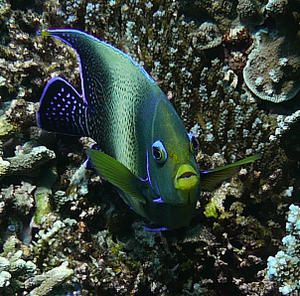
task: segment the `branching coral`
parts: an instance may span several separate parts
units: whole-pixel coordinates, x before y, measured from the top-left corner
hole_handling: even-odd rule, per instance
[[[21,244],[21,242],[14,236],[10,236],[3,247],[3,252],[0,256],[0,294],[6,296],[20,293],[20,291],[26,291],[31,295],[49,295],[49,293],[54,292],[55,288],[65,282],[73,273],[72,269],[67,267],[67,262],[62,263],[60,266],[53,268],[42,274],[38,274],[38,267],[29,258],[31,254],[31,250],[26,246]]]
[[[18,292],[22,286],[22,282],[28,278],[35,275],[37,268],[35,264],[26,257],[25,253],[27,249],[21,250],[22,249],[17,250],[17,248],[20,243],[14,236],[10,236],[4,245],[3,250],[4,250],[0,257],[0,291],[2,295],[9,295],[13,294],[13,291]]]
[[[17,100],[13,100],[9,108],[6,112],[7,118],[11,123],[20,128],[25,128],[34,124],[36,119],[36,112],[38,107],[38,103],[28,102],[23,99],[19,99]]]
[[[267,273],[270,278],[275,280],[280,284],[279,291],[284,295],[290,294],[295,291],[300,291],[300,274],[299,270],[300,260],[300,207],[293,204],[289,206],[289,211],[286,226],[287,235],[282,239],[283,249],[276,254],[275,257],[271,256],[268,259],[268,266]]]
[[[67,267],[67,262],[64,262],[66,263],[62,263],[59,267],[56,267],[43,274],[39,275],[37,275],[34,277],[29,279],[25,282],[25,286],[28,290],[29,287],[39,286],[35,288],[30,292],[30,295],[43,296],[48,295],[51,293],[53,293],[56,287],[59,286],[72,276],[73,272],[73,270]]]
[[[25,12],[18,10],[12,10],[11,6],[5,0],[0,13],[0,24],[1,28],[0,57],[1,61],[0,66],[0,78],[2,76],[0,90],[0,102],[7,101],[14,98],[37,101],[36,92],[37,85],[43,84],[45,75],[50,75],[54,71],[59,69],[59,65],[51,62],[55,59],[50,60],[44,59],[41,62],[40,58],[43,54],[44,49],[42,43],[48,41],[36,42],[35,38],[36,32],[41,23],[41,16],[31,10],[25,10]],[[57,62],[61,57],[57,51],[52,57],[56,57]],[[67,62],[68,65],[73,65],[74,59],[70,58]],[[51,42],[48,46],[54,46]],[[40,67],[42,62],[44,66]]]

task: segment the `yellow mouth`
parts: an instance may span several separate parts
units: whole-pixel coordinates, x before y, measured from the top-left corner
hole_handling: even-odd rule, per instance
[[[174,181],[174,185],[176,189],[183,190],[190,190],[197,186],[199,182],[199,177],[197,173],[194,168],[190,165],[185,164],[180,166],[175,177]]]

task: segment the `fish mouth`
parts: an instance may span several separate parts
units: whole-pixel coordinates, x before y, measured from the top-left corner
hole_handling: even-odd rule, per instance
[[[199,183],[199,175],[195,169],[190,165],[185,164],[180,166],[175,177],[174,181],[174,185],[176,189],[183,190],[190,190],[197,186]]]
[[[196,174],[194,172],[190,171],[189,172],[185,172],[181,175],[178,177],[177,176],[178,179],[183,178],[183,179],[193,177],[191,176],[196,176]]]

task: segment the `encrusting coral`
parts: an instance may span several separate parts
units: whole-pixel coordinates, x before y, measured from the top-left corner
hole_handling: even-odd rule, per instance
[[[296,96],[300,89],[300,82],[299,78],[300,70],[300,45],[299,47],[300,41],[297,35],[293,37],[285,36],[275,32],[260,31],[255,34],[255,39],[254,48],[249,55],[248,60],[243,72],[243,76],[246,84],[253,93],[262,99],[278,103],[292,99]]]
[[[295,159],[299,161],[299,111],[288,115],[269,114],[257,106],[257,99],[286,100],[297,96],[299,80],[298,45],[294,46],[298,29],[299,6],[286,1],[188,1],[100,1],[62,0],[32,1],[2,1],[0,7],[0,195],[0,243],[2,251],[0,255],[0,294],[63,295],[70,293],[109,295],[218,295],[271,295],[279,295],[275,280],[287,292],[282,279],[274,274],[273,281],[266,277],[267,258],[277,253],[284,230],[284,216],[289,205],[295,202],[300,190]],[[98,176],[86,171],[82,165],[86,157],[83,151],[92,143],[89,139],[47,134],[36,129],[35,114],[42,89],[49,78],[62,75],[80,90],[79,71],[74,53],[67,47],[50,39],[35,37],[36,31],[45,27],[79,28],[107,41],[129,54],[143,65],[164,90],[189,129],[198,137],[200,148],[197,159],[202,169],[216,167],[259,152],[262,158],[251,167],[242,168],[237,175],[212,193],[202,192],[197,214],[189,228],[160,234],[143,232],[144,223],[123,204],[115,191]],[[286,26],[288,18],[294,25],[291,35],[280,29]],[[257,34],[255,24],[264,30]]]
[[[35,173],[36,169],[40,167],[47,162],[55,158],[55,153],[44,146],[37,146],[39,147],[34,147],[29,150],[24,152],[21,147],[17,152],[16,156],[7,158],[1,163],[5,163],[7,166],[6,170],[1,174],[0,173],[0,178],[5,176],[18,175],[31,175]]]

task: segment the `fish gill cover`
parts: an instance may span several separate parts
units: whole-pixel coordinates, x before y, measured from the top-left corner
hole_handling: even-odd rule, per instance
[[[79,1],[12,1],[0,0],[0,230],[0,295],[26,294],[37,295],[210,295],[277,295],[300,291],[297,285],[299,254],[292,250],[297,250],[299,189],[299,53],[298,47],[299,23],[299,3],[280,0],[198,1]],[[159,234],[144,231],[144,221],[125,205],[110,185],[83,165],[86,150],[94,143],[90,138],[65,136],[41,131],[37,126],[35,118],[43,88],[51,77],[61,76],[80,90],[79,69],[75,54],[70,48],[49,38],[36,37],[36,31],[46,28],[69,28],[78,29],[106,41],[129,55],[143,66],[159,85],[184,121],[185,127],[196,135],[199,145],[196,159],[201,169],[207,170],[237,161],[250,155],[261,154],[261,159],[252,165],[241,168],[237,174],[214,191],[201,193],[197,214],[188,228]],[[285,230],[286,222],[292,224],[294,228]]]

